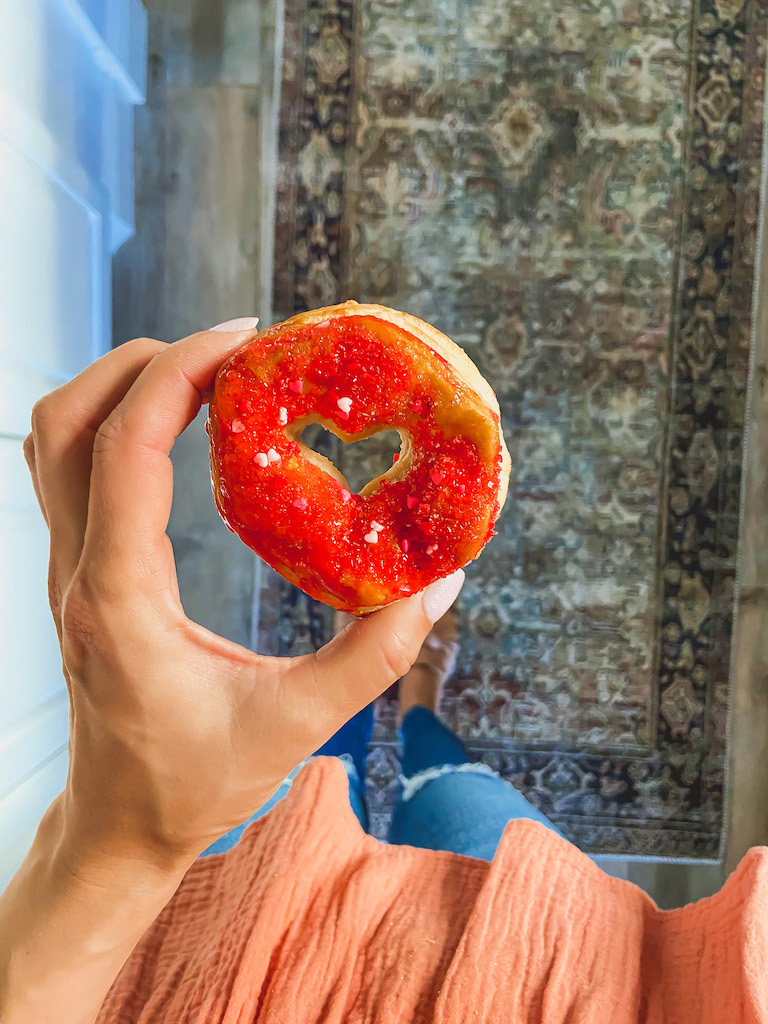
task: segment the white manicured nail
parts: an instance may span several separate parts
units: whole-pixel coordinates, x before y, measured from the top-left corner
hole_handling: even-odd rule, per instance
[[[232,333],[249,330],[256,328],[259,322],[259,317],[243,317],[230,320],[208,329],[212,331]]]
[[[465,577],[464,571],[460,569],[448,577],[436,581],[428,586],[423,593],[423,608],[426,615],[433,623],[438,621],[449,609],[461,590]]]

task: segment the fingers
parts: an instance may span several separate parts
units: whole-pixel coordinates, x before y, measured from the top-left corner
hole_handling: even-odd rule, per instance
[[[150,360],[168,346],[162,342],[149,339],[137,339],[114,350],[93,363],[74,379],[38,401],[32,410],[32,432],[25,441],[24,450],[39,504],[51,534],[51,577],[59,588],[67,584],[80,557],[86,522],[93,441],[102,422],[122,399]],[[52,604],[58,604],[57,595],[52,594]]]
[[[84,557],[91,575],[109,583],[110,589],[130,587],[131,581],[153,577],[153,591],[174,585],[172,578],[162,580],[163,572],[173,564],[164,541],[172,500],[172,468],[169,455],[175,440],[196,415],[219,366],[231,352],[244,345],[255,333],[254,329],[232,333],[219,331],[202,332],[169,346],[147,366],[123,400],[102,424],[94,440]]]
[[[330,705],[333,729],[338,728],[354,714],[373,700],[408,671],[417,658],[422,644],[432,626],[452,605],[464,583],[464,572],[460,570],[450,576],[434,583],[419,594],[391,605],[363,619],[356,620],[311,659],[301,659],[296,665],[296,679],[291,681],[291,688],[295,688],[297,699],[312,706]]]

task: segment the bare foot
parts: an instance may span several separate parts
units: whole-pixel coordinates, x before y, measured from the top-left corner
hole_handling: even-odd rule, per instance
[[[411,706],[419,705],[426,707],[434,713],[438,711],[443,684],[453,671],[455,667],[458,652],[457,618],[452,608],[433,626],[426,638],[416,661],[413,666],[400,681],[398,714],[397,719],[398,725]]]

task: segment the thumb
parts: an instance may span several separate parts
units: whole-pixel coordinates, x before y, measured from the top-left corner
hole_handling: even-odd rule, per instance
[[[326,703],[339,712],[341,724],[373,700],[408,671],[417,658],[422,644],[431,627],[452,605],[461,589],[466,574],[459,569],[449,577],[436,581],[418,594],[388,606],[363,619],[357,619],[314,656],[314,684]]]

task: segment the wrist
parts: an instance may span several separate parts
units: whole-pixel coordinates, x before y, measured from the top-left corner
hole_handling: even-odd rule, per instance
[[[58,866],[84,886],[112,885],[114,877],[130,876],[139,891],[175,889],[202,849],[164,843],[147,835],[140,835],[137,828],[126,828],[123,822],[110,821],[78,805],[71,795],[64,792],[48,811],[53,813],[50,831],[45,842],[46,849],[55,849]]]
[[[63,828],[61,797],[46,812],[27,858],[0,898],[0,1006],[8,1023],[34,1020],[39,1024],[62,1020],[59,1015],[62,1005],[73,1010],[67,1021],[92,1022],[108,990],[132,950],[174,894],[184,874],[184,864],[164,865],[143,862],[137,857],[120,858],[87,849]]]

